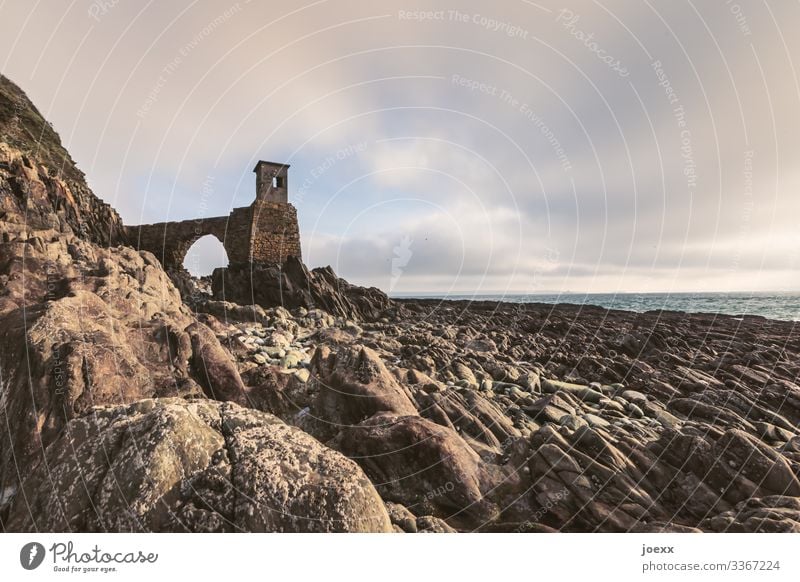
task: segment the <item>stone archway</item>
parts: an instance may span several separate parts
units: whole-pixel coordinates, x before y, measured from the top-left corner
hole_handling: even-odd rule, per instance
[[[212,235],[223,243],[230,265],[253,263],[269,265],[282,264],[290,257],[301,258],[300,236],[296,208],[286,200],[288,188],[286,179],[287,165],[261,161],[256,167],[258,178],[258,187],[256,199],[250,206],[236,208],[227,216],[214,217],[125,227],[127,241],[140,249],[153,253],[166,269],[180,269],[190,247],[203,236]]]
[[[190,245],[185,254],[182,264],[183,268],[195,277],[203,277],[212,274],[214,269],[227,267],[230,262],[223,243],[214,234],[208,234],[200,237]]]
[[[129,240],[138,241],[138,249],[150,251],[161,261],[165,268],[182,268],[187,251],[201,238],[211,235],[218,239],[224,247],[230,263],[247,253],[248,236],[236,240],[230,235],[241,230],[241,225],[235,225],[229,224],[231,217],[215,217],[206,219],[159,223],[132,227],[128,227]]]

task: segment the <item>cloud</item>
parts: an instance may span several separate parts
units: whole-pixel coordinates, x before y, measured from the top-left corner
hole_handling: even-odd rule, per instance
[[[20,84],[53,123],[99,195],[119,209],[128,223],[224,214],[253,200],[256,159],[291,162],[290,196],[298,207],[306,259],[313,265],[330,263],[344,276],[360,283],[401,290],[550,289],[588,290],[797,287],[798,243],[800,135],[794,126],[800,91],[795,64],[799,53],[788,25],[800,17],[797,4],[741,5],[738,15],[725,3],[650,3],[570,1],[553,8],[548,3],[462,1],[458,7],[414,0],[366,4],[352,0],[314,2],[300,6],[241,1],[224,4],[203,0],[189,5],[120,2],[93,17],[86,3],[44,8],[24,2],[6,2],[0,29],[2,72]],[[399,268],[396,247],[409,237],[408,262]]]

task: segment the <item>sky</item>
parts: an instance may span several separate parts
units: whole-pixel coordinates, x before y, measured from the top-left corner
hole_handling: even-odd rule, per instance
[[[127,225],[223,215],[254,200],[256,160],[290,163],[289,199],[298,209],[304,260],[311,267],[331,265],[342,278],[395,293],[639,292],[800,290],[800,81],[800,39],[794,30],[800,19],[800,3],[733,0],[439,2],[319,0],[311,2],[246,1],[0,0],[0,71],[20,86],[53,124],[97,195],[117,208]],[[201,239],[187,257],[186,267],[200,275],[227,261],[215,239]]]

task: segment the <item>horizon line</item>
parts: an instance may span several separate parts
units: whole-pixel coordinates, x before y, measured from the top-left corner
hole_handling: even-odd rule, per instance
[[[399,292],[388,292],[387,295],[391,297],[411,297],[428,296],[435,297],[458,296],[517,295],[526,295],[530,296],[543,295],[658,295],[681,294],[769,294],[787,294],[800,293],[800,289],[793,289],[789,290],[746,290],[724,291],[634,291],[566,291],[549,290],[539,291],[481,291],[463,292],[449,291],[445,292],[429,291]]]

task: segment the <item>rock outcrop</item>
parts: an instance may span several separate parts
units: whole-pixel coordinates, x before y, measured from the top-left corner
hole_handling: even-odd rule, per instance
[[[114,245],[126,242],[121,219],[115,210],[95,196],[86,184],[84,176],[61,143],[58,135],[21,90],[0,74],[0,221],[4,238],[23,236],[33,230],[54,230],[63,234],[71,233],[101,245]]]
[[[212,287],[214,299],[247,305],[256,304],[266,308],[280,306],[290,310],[300,307],[307,309],[322,309],[333,315],[350,319],[377,319],[393,306],[386,294],[375,288],[366,288],[355,286],[340,278],[328,267],[310,270],[297,258],[290,256],[284,265],[245,264],[216,269],[213,274]]]
[[[201,396],[242,401],[244,388],[235,363],[210,329],[197,322],[154,257],[126,247],[104,248],[71,235],[53,231],[33,231],[31,238],[0,243],[0,276],[5,282],[0,297],[0,369],[2,373],[2,427],[0,453],[0,486],[9,491],[17,488],[18,466],[24,468],[63,431],[65,423],[98,405],[123,404],[145,398],[171,396]]]
[[[30,474],[10,510],[6,527],[12,531],[171,532],[392,532],[389,516],[375,489],[356,464],[271,415],[225,403],[201,400],[162,399],[142,400],[128,406],[93,409],[87,415],[73,420],[48,448],[45,460]]]
[[[800,472],[800,389],[796,382],[800,349],[791,322],[676,313],[638,314],[572,306],[482,304],[409,301],[381,321],[346,323],[305,310],[267,309],[255,320],[226,319],[241,349],[234,350],[247,379],[259,378],[258,388],[249,388],[251,406],[270,410],[357,461],[391,509],[392,522],[399,531],[419,531],[419,524],[443,524],[461,531],[798,531],[800,522],[794,503]]]

